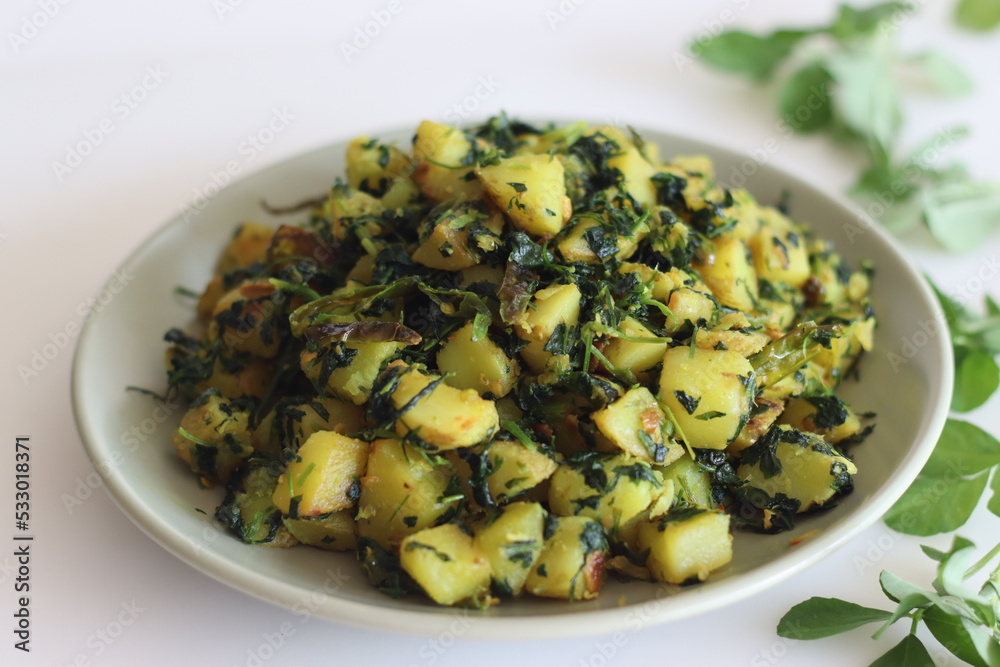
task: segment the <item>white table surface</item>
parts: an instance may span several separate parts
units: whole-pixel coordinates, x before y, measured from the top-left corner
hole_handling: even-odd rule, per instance
[[[0,500],[12,506],[14,436],[31,435],[33,450],[32,652],[13,650],[15,559],[6,546],[0,553],[0,662],[5,665],[252,665],[369,664],[402,665],[602,664],[865,665],[902,636],[902,626],[877,645],[860,629],[841,639],[794,643],[775,636],[775,622],[790,606],[812,595],[835,595],[864,604],[882,604],[876,576],[882,567],[927,584],[932,575],[918,544],[948,545],[950,536],[919,539],[896,535],[879,523],[829,558],[762,594],[709,615],[620,635],[520,643],[398,636],[311,619],[307,622],[215,582],[161,549],[119,511],[101,488],[69,510],[65,502],[92,470],[74,426],[68,391],[74,340],[59,336],[82,322],[88,301],[130,252],[234,160],[245,174],[322,144],[385,128],[415,126],[420,119],[457,120],[463,104],[478,119],[502,109],[521,116],[616,121],[686,133],[750,152],[777,134],[771,93],[696,65],[678,68],[674,57],[694,33],[738,25],[760,29],[826,20],[836,3],[735,0],[679,2],[575,0],[417,3],[410,0],[347,2],[232,0],[163,2],[7,0],[1,10],[0,193],[0,273],[4,290]],[[919,97],[907,109],[915,140],[956,122],[968,123],[974,138],[950,149],[982,176],[997,179],[1000,33],[981,37],[959,32],[950,22],[951,1],[930,1],[902,27],[907,48],[940,48],[962,64],[979,82],[975,94],[955,102]],[[850,155],[824,139],[794,137],[780,140],[771,161],[833,191],[843,191],[856,171]],[[948,291],[975,282],[976,271],[1000,251],[997,239],[962,258],[939,251],[918,234],[903,241],[911,256]],[[961,532],[986,547],[996,541],[998,520],[981,507]],[[25,381],[17,371],[52,340],[64,344],[37,376]],[[345,53],[357,30],[380,15],[385,24],[362,50]],[[256,153],[243,143],[279,114],[288,120]],[[968,417],[994,433],[1000,432],[999,400]],[[66,171],[67,151],[89,137],[94,149]],[[1000,299],[1000,285],[988,279],[982,289]]]

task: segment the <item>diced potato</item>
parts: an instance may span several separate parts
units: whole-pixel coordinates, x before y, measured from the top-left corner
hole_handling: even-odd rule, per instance
[[[569,219],[572,213],[570,201],[566,194],[563,166],[561,162],[547,155],[520,155],[501,159],[498,163],[476,169],[476,174],[497,207],[506,213],[513,223],[520,229],[531,235],[548,239],[558,233]]]
[[[593,413],[592,418],[600,433],[611,445],[619,450],[646,462],[666,465],[683,455],[684,449],[680,444],[671,441],[666,434],[666,418],[655,396],[645,387],[639,386],[630,390],[615,402]]]
[[[774,282],[784,282],[798,289],[805,283],[810,274],[809,261],[804,239],[793,230],[779,230],[772,227],[765,227],[749,239],[748,243],[753,260],[754,268],[758,277]]]
[[[524,589],[536,596],[573,600],[596,598],[603,584],[605,576],[605,562],[609,555],[608,543],[600,524],[592,519],[581,516],[549,517],[545,532],[546,537],[542,552],[530,571]]]
[[[736,352],[725,350],[710,350],[686,347],[676,347],[668,350],[664,357],[660,380],[660,399],[671,411],[689,445],[698,448],[723,449],[736,438],[749,416],[755,391],[754,371],[749,361]]]
[[[720,237],[712,240],[692,265],[721,304],[743,311],[752,311],[759,294],[757,275],[751,262],[747,246],[739,239]]]
[[[575,326],[579,320],[581,293],[575,283],[556,284],[537,291],[532,298],[529,308],[522,320],[515,325],[518,335],[524,340],[545,342],[549,340],[558,325]]]
[[[346,436],[333,431],[319,431],[312,434],[299,448],[294,459],[288,463],[286,470],[279,478],[272,499],[276,506],[285,514],[291,517],[312,517],[345,509],[353,505],[360,492],[360,479],[364,475],[369,453],[369,443]]]
[[[624,189],[646,209],[655,206],[657,199],[657,189],[650,178],[660,170],[646,158],[635,144],[622,132],[616,128],[609,126],[597,127],[597,131],[617,143],[619,150],[606,162],[609,168],[617,169],[622,173]]]
[[[860,419],[850,406],[834,396],[818,396],[816,397],[794,397],[788,401],[778,420],[780,424],[787,424],[797,429],[819,434],[830,443],[834,444],[857,435],[863,430]]]
[[[307,349],[300,354],[300,365],[305,374],[313,383],[321,393],[332,394],[360,405],[369,399],[375,381],[384,365],[407,345],[397,342],[357,341],[349,341],[341,345],[354,352],[345,353],[341,347],[316,351]],[[325,373],[327,377],[326,382],[321,382]],[[338,358],[330,360],[327,356],[334,356]]]
[[[431,375],[411,367],[401,371],[398,381],[391,394],[391,400],[397,410],[404,410],[395,421],[396,430],[401,436],[413,432],[429,446],[442,450],[473,446],[488,439],[499,428],[499,416],[494,401],[482,398],[475,389],[459,389],[445,384],[440,376]]]
[[[281,342],[282,318],[288,319],[278,300],[273,299],[275,289],[266,281],[244,284],[224,294],[216,303],[212,313],[212,336],[221,339],[223,349],[228,353],[245,353],[258,358],[272,358],[278,355]]]
[[[559,255],[568,263],[581,262],[589,264],[596,264],[613,256],[619,259],[623,259],[633,254],[639,244],[649,232],[649,223],[643,222],[637,226],[632,234],[618,234],[590,216],[577,218],[558,239],[556,245]],[[607,254],[600,256],[594,249],[588,236],[595,233],[594,228],[613,240]]]
[[[761,213],[761,208],[751,194],[743,188],[729,190],[734,204],[726,209],[726,216],[735,221],[733,227],[724,235],[735,239],[746,240],[755,235],[762,226]]]
[[[660,470],[665,486],[667,482],[673,482],[672,490],[677,494],[677,499],[683,504],[706,509],[713,508],[711,474],[686,453],[668,466]]]
[[[745,460],[749,452],[759,449],[768,454],[766,460],[777,460],[778,471],[763,468],[759,460],[740,465],[736,473],[750,486],[761,490],[773,497],[780,493],[799,502],[798,512],[803,512],[815,506],[822,506],[841,491],[852,486],[852,476],[858,472],[853,462],[841,455],[820,436],[796,430],[786,425],[777,425],[758,440],[753,449],[745,449],[743,455]]]
[[[357,539],[355,529],[355,520],[351,517],[351,510],[341,510],[326,515],[304,518],[283,517],[283,524],[287,529],[300,543],[331,551],[353,551],[357,545]]]
[[[681,584],[691,580],[704,581],[711,572],[727,564],[732,558],[732,537],[729,531],[730,517],[725,512],[708,510],[680,510],[668,514],[660,519],[643,523],[639,529],[639,544],[642,549],[648,549],[647,566],[655,578],[671,584]]]
[[[185,414],[173,436],[173,444],[182,460],[209,484],[216,481],[227,483],[231,475],[253,453],[249,430],[250,412],[238,405],[223,398],[217,390],[209,390],[196,399]]]
[[[524,493],[551,477],[558,467],[558,463],[545,453],[536,449],[531,449],[518,441],[498,440],[491,443],[480,456],[485,456],[488,460],[489,472],[484,479],[490,496],[496,503],[503,503]]]
[[[365,192],[340,185],[333,189],[323,208],[323,213],[331,221],[331,230],[335,239],[343,240],[352,235],[357,235],[358,230],[362,230],[363,234],[374,236],[381,234],[384,230],[378,220],[371,217],[381,213],[385,210],[385,205],[379,200]]]
[[[359,535],[373,540],[388,549],[397,545],[405,536],[447,520],[457,511],[459,499],[448,495],[453,482],[453,472],[447,464],[433,464],[426,459],[423,452],[394,439],[381,439],[372,442],[365,476],[361,480],[361,491],[356,519]]]
[[[681,287],[670,294],[667,305],[671,313],[668,317],[664,328],[669,331],[676,331],[689,322],[695,324],[702,322],[706,324],[711,323],[715,318],[718,305],[712,297],[704,292],[696,290],[690,287]]]
[[[735,455],[753,444],[770,429],[785,409],[785,402],[772,400],[762,397],[758,397],[755,402],[755,406],[748,421],[734,441],[728,446],[727,451],[730,455]]]
[[[216,511],[216,518],[240,537],[245,543],[280,548],[287,548],[295,545],[298,540],[282,525],[281,514],[270,499],[277,482],[277,473],[272,470],[269,464],[255,461],[240,469],[238,479],[233,479],[227,490],[226,497]]]
[[[472,537],[456,524],[447,524],[424,529],[405,538],[400,545],[400,565],[437,604],[449,606],[463,602],[481,600],[488,595],[491,573],[490,563],[476,544]]]
[[[494,250],[501,245],[500,236],[503,231],[504,223],[502,215],[495,212],[491,214],[486,211],[486,204],[479,199],[472,202],[459,202],[444,214],[431,220],[433,227],[421,234],[421,243],[412,254],[413,261],[431,268],[452,271],[457,271],[478,265],[481,260],[482,253]],[[491,235],[482,235],[470,241],[470,231],[473,227],[486,229]]]
[[[626,369],[637,375],[649,370],[660,363],[670,343],[668,339],[657,339],[657,336],[640,322],[632,317],[626,317],[618,327],[619,336],[612,335],[607,345],[603,350],[604,355],[615,368]]]
[[[496,399],[507,395],[513,388],[520,374],[520,366],[517,360],[511,358],[495,343],[487,335],[474,341],[474,323],[470,321],[449,337],[439,350],[437,357],[438,367],[444,373],[450,374],[444,381],[450,386],[460,389],[473,389],[482,394],[489,391]]]
[[[569,355],[552,353],[544,349],[548,341],[538,340],[532,340],[519,351],[520,357],[531,372],[538,375],[547,374],[558,374],[568,369],[570,365]]]
[[[611,537],[628,542],[633,536],[634,521],[663,493],[662,477],[646,463],[626,454],[613,455],[589,452],[568,459],[560,465],[551,479],[549,489],[549,507],[553,514],[561,516],[584,516],[596,519]]]
[[[490,564],[494,592],[501,597],[515,597],[521,593],[531,569],[539,558],[544,542],[544,524],[547,513],[539,503],[516,502],[504,506],[498,515],[476,531],[474,541]]]
[[[385,144],[363,135],[351,141],[346,149],[346,164],[347,181],[351,188],[373,191],[388,189],[390,181],[396,177],[409,175],[414,168],[407,156],[395,146]]]
[[[635,273],[640,281],[649,286],[651,298],[667,303],[673,291],[684,286],[689,277],[676,266],[668,271],[661,271],[641,263],[629,262],[622,262],[619,268],[619,273]]]
[[[714,349],[731,350],[745,357],[749,357],[763,349],[772,340],[768,334],[752,325],[744,313],[726,313],[712,329],[697,329],[695,339],[695,346],[704,349]]]
[[[465,167],[467,158],[472,150],[472,144],[461,130],[431,121],[423,121],[417,129],[413,150],[413,157],[419,161],[412,177],[427,197],[435,201],[443,201],[455,198],[471,200],[479,196],[482,190],[480,183],[474,178],[470,180],[468,176],[473,172],[472,166]]]
[[[219,275],[224,275],[236,269],[246,267],[265,260],[268,247],[275,230],[268,226],[254,222],[246,222],[239,226],[229,244],[222,253],[217,263],[215,272]]]
[[[210,321],[215,311],[216,305],[221,298],[227,293],[224,285],[223,276],[216,274],[210,279],[201,295],[200,295],[196,310],[198,320],[206,325]]]

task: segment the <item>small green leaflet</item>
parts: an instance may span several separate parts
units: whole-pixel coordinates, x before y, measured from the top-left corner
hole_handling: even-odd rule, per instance
[[[959,476],[964,477],[976,474],[1000,464],[1000,443],[991,435],[974,424],[950,418],[946,423],[938,444],[919,475],[927,477],[942,478]]]
[[[883,593],[897,604],[894,612],[865,607],[835,598],[812,598],[793,607],[780,620],[777,631],[780,636],[796,639],[816,639],[831,636],[873,623],[882,623],[872,637],[877,640],[896,621],[906,619],[909,623],[909,632],[904,639],[871,664],[884,667],[932,667],[936,664],[916,635],[920,622],[924,623],[933,636],[955,656],[969,664],[981,667],[1000,667],[1000,620],[995,612],[996,599],[973,592],[963,583],[1000,555],[1000,544],[969,569],[966,565],[976,547],[964,538],[956,537],[947,553],[924,547],[925,554],[939,563],[932,590],[924,590],[883,570],[880,577]],[[991,576],[995,579],[1000,575],[999,567]]]
[[[969,411],[982,405],[997,388],[1000,377],[1000,370],[994,358],[1000,353],[1000,311],[992,299],[986,297],[986,314],[982,316],[976,314],[943,293],[931,283],[945,316],[949,330],[955,361],[955,383],[951,406],[952,410],[963,412]]]
[[[936,664],[921,641],[914,635],[908,634],[894,647],[870,664],[870,667],[932,667]]]
[[[907,534],[925,536],[954,531],[965,524],[980,500],[989,478],[989,473],[982,473],[970,479],[959,478],[951,479],[928,477],[918,477],[902,496],[885,515],[884,520],[891,529]]]
[[[838,634],[872,623],[885,621],[891,616],[891,612],[865,607],[835,598],[814,597],[796,605],[782,617],[777,627],[778,635],[786,638],[803,640],[824,638]]]
[[[970,78],[955,62],[938,52],[922,52],[909,57],[905,61],[905,65],[922,79],[922,83],[930,92],[945,96],[963,96],[973,91],[974,85]]]
[[[798,132],[807,133],[817,131],[830,125],[833,119],[830,88],[833,78],[825,66],[818,60],[804,66],[791,75],[781,88],[778,97],[779,110],[784,121]]]
[[[749,76],[758,81],[764,81],[771,77],[774,71],[791,53],[800,40],[813,33],[812,31],[794,30],[780,30],[763,37],[740,31],[725,32],[713,37],[693,43],[691,47],[692,52],[707,63],[717,68]]]
[[[924,191],[924,207],[926,223],[937,240],[949,250],[959,253],[971,251],[980,245],[1000,224],[1000,183],[944,182]]]
[[[985,31],[994,29],[1000,25],[1000,0],[960,0],[956,9],[955,20],[961,26],[970,30]]]

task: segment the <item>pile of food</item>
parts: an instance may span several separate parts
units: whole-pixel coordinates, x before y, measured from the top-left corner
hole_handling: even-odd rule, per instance
[[[574,600],[595,598],[610,570],[624,577],[678,584],[703,580],[733,558],[731,530],[780,531],[851,490],[856,467],[843,450],[872,429],[835,391],[872,343],[875,320],[869,302],[871,267],[851,270],[832,248],[778,207],[759,203],[745,190],[719,187],[706,156],[678,156],[666,161],[633,131],[577,124],[540,129],[500,116],[467,131],[425,121],[417,129],[411,150],[363,137],[348,144],[346,180],[337,179],[328,194],[301,207],[301,224],[270,227],[250,222],[239,226],[197,303],[198,331],[168,331],[168,391],[192,401],[173,438],[178,454],[205,485],[226,488],[216,517],[249,545],[355,551],[372,584],[393,596],[421,590],[438,604],[486,606],[520,594]]]

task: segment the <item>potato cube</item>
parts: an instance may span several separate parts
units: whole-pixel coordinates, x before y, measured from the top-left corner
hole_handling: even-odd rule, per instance
[[[558,233],[569,219],[571,214],[571,205],[566,193],[563,164],[549,155],[519,155],[502,159],[496,164],[478,168],[476,174],[497,207],[506,213],[513,223],[521,230],[536,237],[549,238]]]
[[[306,518],[297,518],[283,517],[283,523],[285,527],[300,543],[331,551],[353,551],[357,545],[355,523],[350,510],[341,510],[329,514]]]
[[[473,446],[488,439],[499,427],[499,416],[494,401],[482,398],[475,389],[458,389],[445,383],[441,377],[427,374],[413,367],[402,371],[391,395],[392,404],[402,412],[395,421],[396,432],[402,435],[413,432],[429,446],[442,450]]]
[[[605,564],[609,554],[608,542],[601,525],[593,519],[581,516],[566,516],[562,517],[550,517],[546,525],[544,546],[538,559],[530,571],[524,589],[536,596],[573,600],[595,598],[603,584],[605,576]]]
[[[459,500],[449,493],[454,480],[450,466],[430,463],[419,450],[394,439],[381,439],[372,442],[365,476],[361,480],[361,489],[356,520],[359,535],[372,539],[387,549],[399,544],[403,537],[445,520],[457,511]]]
[[[472,537],[456,524],[446,524],[436,527],[424,529],[405,538],[400,545],[400,565],[437,604],[449,606],[466,601],[478,601],[488,596],[491,573],[490,563],[475,543]]]
[[[489,391],[496,399],[505,396],[512,390],[520,374],[520,365],[517,360],[511,358],[495,343],[487,335],[473,341],[474,323],[470,321],[449,337],[439,350],[437,357],[438,367],[444,373],[449,374],[445,381],[450,386],[459,389],[472,389],[481,394]]]
[[[657,520],[646,522],[639,528],[639,544],[642,549],[649,549],[647,567],[656,579],[673,584],[681,584],[691,580],[704,581],[710,573],[728,563],[732,558],[732,537],[729,531],[730,517],[724,512],[707,510],[677,510]]]
[[[671,442],[666,436],[665,431],[666,418],[655,396],[645,387],[640,386],[630,390],[616,401],[594,413],[592,418],[600,433],[615,448],[646,462],[666,465],[683,455],[684,449],[680,444]]]
[[[753,368],[748,360],[734,351],[724,350],[710,350],[686,347],[673,347],[665,353],[660,380],[660,400],[669,408],[689,445],[698,448],[723,449],[737,436],[748,418],[756,389]]]
[[[461,130],[431,121],[423,121],[417,129],[412,155],[419,161],[417,167],[413,174],[413,179],[427,197],[435,201],[443,201],[451,199],[475,199],[483,190],[478,180],[466,178],[472,171],[472,165],[465,169],[463,166],[472,149],[472,144]]]
[[[544,542],[544,525],[546,513],[543,507],[537,503],[516,502],[503,507],[500,514],[480,528],[475,535],[474,541],[490,564],[494,592],[502,597],[515,597],[522,591],[531,569],[539,558]]]
[[[519,336],[525,340],[547,342],[560,324],[575,326],[579,320],[581,293],[575,283],[555,284],[537,291],[533,296],[528,309],[523,319],[515,325]]]
[[[739,239],[719,237],[711,240],[694,263],[693,267],[709,287],[715,297],[721,304],[746,312],[753,312],[759,293],[757,275],[751,262],[747,246]]]
[[[311,517],[352,507],[360,492],[359,481],[364,474],[369,453],[369,443],[342,435],[334,431],[318,431],[310,436],[300,447],[295,457],[280,476],[272,498],[275,504],[283,513],[292,517]]]

